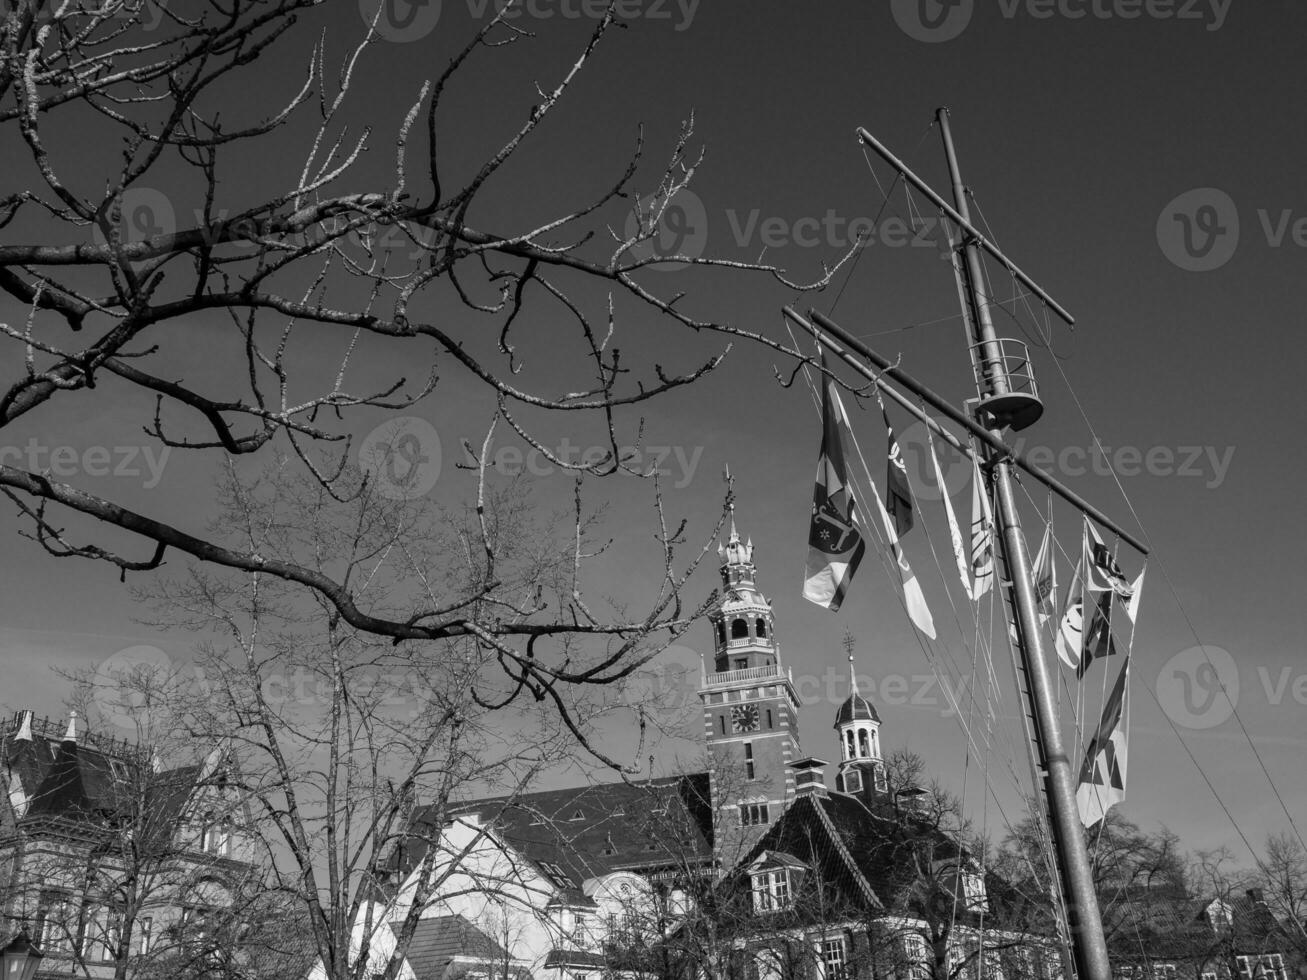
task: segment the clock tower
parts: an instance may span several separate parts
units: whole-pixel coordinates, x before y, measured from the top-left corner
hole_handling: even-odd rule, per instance
[[[723,589],[720,601],[709,613],[715,647],[711,672],[705,662],[700,693],[710,762],[718,857],[724,866],[733,866],[781,815],[795,795],[794,774],[788,765],[800,758],[797,722],[798,699],[791,676],[782,665],[770,602],[757,589],[752,540],[742,542],[737,532],[732,511],[729,540],[719,548]]]

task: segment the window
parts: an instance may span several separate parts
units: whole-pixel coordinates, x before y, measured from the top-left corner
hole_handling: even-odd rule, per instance
[[[861,775],[857,769],[850,769],[845,775],[844,779],[846,792],[851,793],[859,793],[862,789],[862,782]]]
[[[769,730],[773,728],[773,716],[772,711],[769,707],[766,712],[767,727]]]
[[[860,751],[863,757],[871,757],[871,752],[868,733],[866,729],[861,729],[858,734]]]
[[[765,825],[769,822],[768,807],[767,803],[748,803],[739,805],[741,826]]]
[[[918,933],[907,933],[900,937],[900,949],[905,969],[901,974],[913,980],[926,980],[931,974],[930,958],[926,939]]]
[[[726,722],[725,715],[719,715],[719,727],[721,736],[726,734]]]
[[[717,634],[720,643],[724,645],[726,642],[726,629],[724,621],[717,624]]]
[[[573,813],[569,819],[572,821],[581,821],[585,819],[585,816],[582,810],[578,809],[573,812]]]
[[[848,976],[848,965],[847,946],[845,937],[841,935],[823,940],[822,947],[822,959],[824,980],[845,980]]]
[[[755,762],[754,764],[752,744],[747,741],[744,745],[746,779],[752,780],[756,779]]]
[[[748,658],[736,658],[734,662],[734,669],[739,670],[743,670],[748,668]]]
[[[73,933],[76,923],[72,920],[70,898],[66,893],[54,890],[42,891],[39,900],[35,933],[40,947],[47,953],[62,953],[67,954],[73,951]]]
[[[731,632],[732,639],[746,639],[749,635],[749,631],[747,621],[742,618],[739,618],[732,621]]]
[[[767,629],[765,621],[759,618],[756,622],[756,636],[759,638],[767,638]]]
[[[875,789],[880,792],[887,792],[887,781],[884,767],[878,764],[874,768],[874,781]]]
[[[1252,974],[1250,963],[1250,958],[1247,956],[1237,956],[1236,959],[1240,976],[1246,980],[1251,980]]]
[[[540,864],[541,869],[556,887],[563,888],[575,888],[575,884],[572,878],[556,863],[542,861]]]
[[[752,892],[755,911],[780,911],[791,907],[790,885],[788,871],[782,869],[773,871],[759,873],[752,876]]]

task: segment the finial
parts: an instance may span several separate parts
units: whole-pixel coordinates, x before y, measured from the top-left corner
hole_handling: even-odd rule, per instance
[[[14,740],[29,741],[33,741],[32,728],[33,711],[25,709],[19,712],[19,726],[17,731],[14,736]]]
[[[850,696],[859,694],[853,653],[855,646],[855,640],[851,630],[846,627],[843,638],[842,644],[847,654],[849,664],[850,676]]]
[[[68,727],[64,736],[63,741],[69,741],[76,742],[77,738],[76,727],[77,711],[74,709],[70,711]]]

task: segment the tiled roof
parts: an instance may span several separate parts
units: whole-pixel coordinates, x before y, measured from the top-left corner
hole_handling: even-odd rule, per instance
[[[469,801],[451,808],[453,813],[475,813],[494,826],[497,834],[527,859],[559,888],[561,899],[578,905],[589,902],[580,889],[585,880],[625,869],[645,873],[687,861],[708,863],[712,856],[712,829],[708,774],[700,773],[633,783],[610,783]],[[425,854],[427,830],[412,839],[403,856],[405,873]],[[413,818],[418,829],[435,817],[431,811],[420,807]]]
[[[908,859],[903,849],[915,840],[927,844],[935,861],[957,861],[963,852],[954,838],[907,814],[893,817],[873,811],[859,798],[837,792],[824,796],[801,796],[760,840],[741,866],[746,866],[764,850],[786,853],[813,868],[838,902],[864,910],[912,908],[919,899],[919,876],[915,861]],[[1028,901],[1009,884],[994,874],[986,874],[986,888],[991,910],[1016,911]],[[973,914],[960,907],[953,912],[958,922],[964,922]]]
[[[850,721],[857,720],[869,720],[880,723],[880,719],[874,705],[855,691],[843,703],[838,710],[834,724],[836,728]]]
[[[440,980],[446,968],[453,959],[460,956],[502,963],[509,958],[508,952],[497,942],[461,915],[448,915],[421,919],[417,923],[408,949],[406,958],[417,980]],[[390,928],[395,932],[396,926],[391,923]]]
[[[141,787],[140,767],[149,764],[139,752],[131,751],[121,742],[111,743],[124,750],[110,752],[100,746],[109,743],[82,735],[76,741],[62,740],[39,730],[30,740],[5,736],[2,752],[6,767],[14,774],[30,802],[24,817],[30,821],[47,820],[110,823],[119,815],[134,819],[143,818],[161,834],[171,834],[183,809],[195,789],[200,773],[199,766],[186,766],[150,774]],[[139,807],[134,796],[143,789],[147,800]]]

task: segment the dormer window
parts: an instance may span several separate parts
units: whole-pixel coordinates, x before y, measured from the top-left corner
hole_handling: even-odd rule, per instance
[[[940,863],[939,868],[939,879],[943,887],[956,896],[959,903],[968,911],[979,912],[987,910],[987,898],[984,878],[980,870],[964,859],[957,862]]]
[[[755,912],[774,912],[792,908],[793,900],[789,868],[771,870],[758,872],[751,876],[753,904]]]

